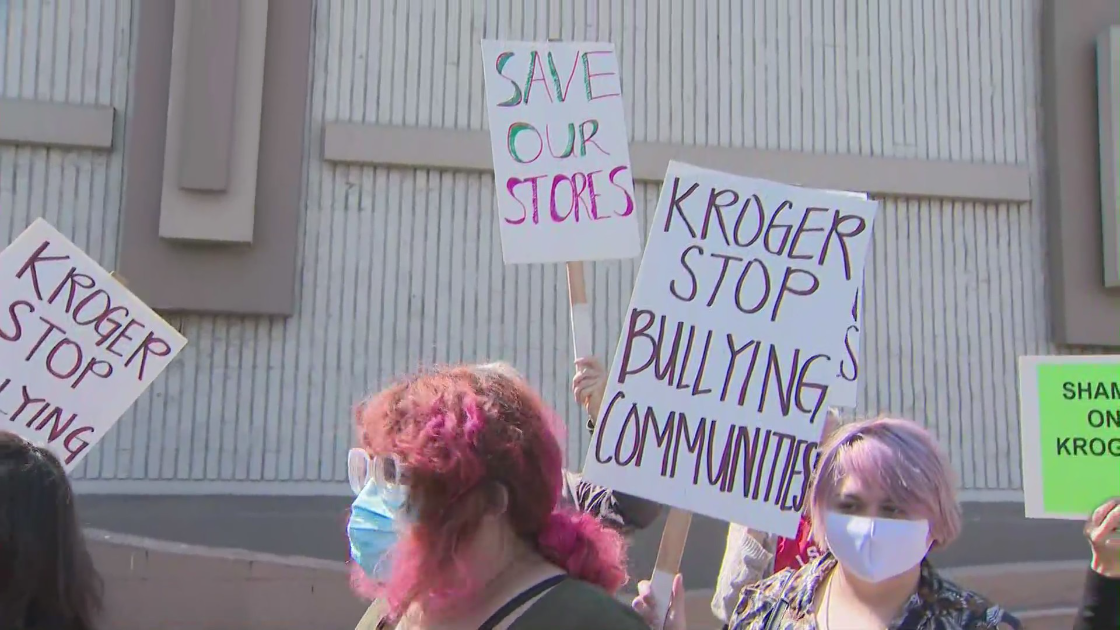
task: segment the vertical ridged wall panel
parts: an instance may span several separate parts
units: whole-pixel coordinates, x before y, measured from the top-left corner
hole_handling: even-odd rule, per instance
[[[127,110],[132,53],[131,24],[134,5],[130,0],[0,0],[0,98],[28,99],[114,107],[122,114]],[[24,147],[0,146],[0,244],[5,245],[38,217],[44,217],[109,270],[115,266],[124,169],[123,151],[103,152]],[[125,463],[138,453],[120,440],[121,431],[113,431],[91,457],[101,465],[120,465],[119,471],[128,472]],[[118,114],[113,136],[114,147],[123,146],[125,120]],[[145,396],[145,406],[151,407],[152,396]],[[178,402],[159,399],[158,405]],[[165,382],[161,379],[159,384],[161,397]],[[131,414],[123,423],[132,426]]]
[[[481,37],[613,40],[620,56],[626,111],[633,140],[931,159],[1038,165],[1037,1],[951,0],[560,1],[317,0],[315,25],[297,316],[288,319],[186,316],[176,319],[192,344],[87,461],[78,475],[90,480],[174,481],[170,484],[118,484],[122,491],[169,491],[193,480],[211,491],[284,492],[306,483],[344,480],[343,456],[352,439],[349,410],[358,397],[402,371],[429,363],[505,359],[523,371],[568,422],[568,455],[578,462],[588,439],[568,391],[571,359],[563,266],[502,266],[490,175],[325,164],[319,157],[322,122],[335,121],[478,130],[486,125],[479,46]],[[1042,209],[1040,204],[1004,205],[890,198],[883,204],[868,269],[861,413],[893,412],[918,419],[937,431],[969,491],[1020,489],[1015,360],[1019,354],[1058,351],[1047,342]],[[0,82],[6,95],[126,106],[133,2],[8,0],[6,31],[0,21]],[[121,151],[111,155],[0,147],[0,242],[42,213],[109,267],[113,262],[120,205]],[[610,359],[638,261],[594,264],[590,279],[597,355]],[[644,184],[637,190],[644,214],[653,211],[658,189]]]

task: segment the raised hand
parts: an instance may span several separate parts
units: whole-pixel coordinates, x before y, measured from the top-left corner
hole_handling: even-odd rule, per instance
[[[573,393],[578,403],[582,405],[590,415],[596,416],[606,388],[606,374],[601,363],[594,357],[584,357],[576,360],[576,372],[573,382]]]
[[[657,630],[686,630],[685,607],[685,596],[682,576],[678,573],[674,578],[671,598],[666,615],[665,620],[657,620],[657,614],[658,606],[649,581],[642,581],[638,583],[638,597],[633,600],[632,607],[651,627]]]
[[[1084,529],[1093,551],[1092,569],[1099,574],[1112,578],[1120,578],[1120,498],[1114,498],[1096,509]]]

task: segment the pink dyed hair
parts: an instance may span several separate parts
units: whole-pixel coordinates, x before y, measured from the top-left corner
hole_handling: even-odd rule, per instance
[[[858,480],[862,486],[880,491],[908,514],[929,520],[935,548],[942,548],[952,543],[959,535],[962,525],[961,510],[956,497],[954,480],[946,457],[935,439],[926,429],[911,421],[895,418],[881,417],[843,425],[823,443],[816,477],[810,490],[810,514],[814,523],[813,538],[824,547],[826,543],[823,528],[814,524],[824,522],[815,515],[822,514],[839,491],[845,479],[850,476]]]
[[[391,615],[399,615],[415,602],[428,609],[450,608],[475,592],[472,567],[463,553],[487,514],[493,513],[498,486],[504,488],[508,499],[504,515],[515,533],[547,559],[573,576],[614,592],[627,581],[624,540],[589,515],[558,507],[562,483],[562,451],[558,437],[560,425],[528,384],[514,370],[494,365],[442,367],[411,375],[362,403],[356,413],[362,447],[372,455],[394,455],[405,469],[412,523],[392,552],[392,569],[385,582],[375,582],[356,570],[353,586],[365,597],[386,601]]]

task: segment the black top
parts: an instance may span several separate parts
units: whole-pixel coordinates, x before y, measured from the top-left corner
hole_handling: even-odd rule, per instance
[[[482,624],[478,630],[492,630],[510,615],[534,598],[568,579],[567,574],[561,574],[545,580],[523,591],[504,605]]]
[[[649,630],[649,625],[628,606],[612,597],[599,587],[562,575],[544,581],[528,589],[502,608],[483,624],[482,628],[490,628],[506,618],[523,605],[539,595],[510,626],[510,630]],[[374,603],[354,630],[395,630],[398,624],[383,618],[378,603]]]
[[[555,586],[529,607],[510,626],[509,630],[649,630],[649,625],[629,606],[615,599],[599,587],[574,579],[568,579]]]
[[[1117,630],[1120,626],[1120,578],[1107,578],[1091,570],[1088,576],[1082,605],[1074,625],[1074,630]]]

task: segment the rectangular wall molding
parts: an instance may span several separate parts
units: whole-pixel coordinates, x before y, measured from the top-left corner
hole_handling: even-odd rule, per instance
[[[864,192],[878,196],[1026,203],[1031,200],[1031,174],[1028,166],[890,158],[753,149],[636,142],[630,146],[634,181],[661,182],[669,161],[676,160],[738,174],[791,182],[808,186]],[[323,136],[323,159],[327,161],[400,167],[472,171],[492,171],[492,157],[489,136],[485,131],[468,131],[334,122],[326,124]]]
[[[222,244],[252,244],[258,204],[256,200],[269,3],[265,0],[175,0],[174,23],[159,233],[165,239]]]
[[[145,0],[134,5],[138,13],[132,32],[135,47],[125,157],[126,172],[118,267],[133,291],[155,309],[174,312],[289,316],[295,312],[297,256],[303,177],[314,4],[300,1],[239,0],[236,88],[229,181],[225,192],[203,192],[181,188],[177,137],[181,132],[185,59],[172,60],[182,40],[184,4],[195,0]]]
[[[1098,42],[1098,111],[1100,130],[1101,196],[1104,274],[1105,287],[1120,287],[1120,26],[1112,26],[1101,35]]]
[[[221,192],[226,190],[229,182],[237,87],[238,50],[241,0],[182,0],[177,3],[187,11],[186,38],[182,43],[186,67],[183,77],[181,124],[182,130],[179,146],[179,187],[188,190]]]
[[[1107,247],[1102,247],[1103,217],[1107,216],[1107,182],[1102,185],[1102,175],[1116,177],[1116,163],[1110,164],[1102,148],[1101,108],[1109,105],[1098,94],[1100,81],[1098,52],[1102,30],[1120,25],[1117,0],[1079,0],[1074,11],[1067,0],[1045,0],[1041,3],[1040,26],[1042,135],[1044,154],[1043,168],[1045,203],[1048,274],[1046,280],[1053,340],[1065,346],[1120,347],[1120,292],[1106,286]]]
[[[58,103],[38,100],[0,99],[0,144],[26,145],[78,149],[109,150],[113,149],[113,131],[115,112],[114,107]]]

